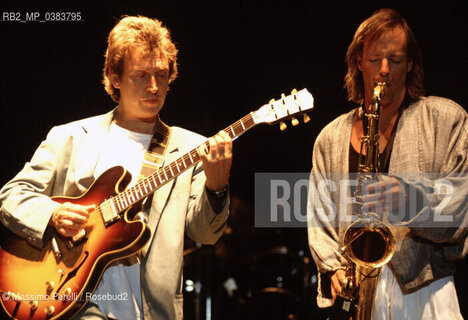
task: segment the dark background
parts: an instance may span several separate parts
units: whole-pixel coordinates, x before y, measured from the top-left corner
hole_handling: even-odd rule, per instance
[[[346,69],[344,58],[346,50],[359,23],[381,7],[393,7],[407,19],[422,47],[427,95],[437,95],[450,98],[467,108],[466,67],[466,41],[467,37],[466,1],[409,1],[402,3],[387,1],[360,2],[290,1],[166,1],[158,0],[133,3],[102,1],[94,4],[70,0],[66,4],[48,3],[1,2],[1,12],[29,12],[80,11],[84,22],[1,22],[1,85],[0,108],[1,142],[0,185],[4,184],[19,171],[52,126],[106,112],[114,107],[113,101],[106,95],[100,82],[107,36],[119,16],[140,14],[160,19],[168,27],[179,50],[179,77],[172,85],[161,114],[166,123],[183,127],[208,136],[227,126],[281,94],[306,87],[314,96],[316,110],[310,114],[312,121],[282,132],[277,127],[259,126],[235,142],[233,166],[231,176],[231,193],[243,216],[233,222],[234,230],[247,230],[253,248],[257,241],[274,238],[273,243],[295,248],[307,248],[305,229],[267,231],[253,229],[254,180],[256,172],[308,172],[311,168],[311,154],[314,141],[320,130],[335,117],[351,108],[343,88],[343,79]],[[468,282],[458,275],[456,281],[462,309],[467,297]],[[460,266],[459,275],[467,266],[466,259]],[[238,246],[244,242],[235,242],[230,246]]]

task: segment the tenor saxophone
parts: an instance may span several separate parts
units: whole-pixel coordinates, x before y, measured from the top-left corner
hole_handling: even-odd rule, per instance
[[[367,134],[362,135],[357,177],[358,185],[354,194],[354,206],[358,219],[344,231],[342,251],[348,261],[347,275],[343,284],[340,296],[343,310],[348,311],[351,319],[367,320],[371,318],[372,306],[379,268],[388,263],[391,259],[395,250],[395,239],[392,233],[376,212],[371,211],[363,212],[362,207],[362,187],[366,183],[380,179],[379,158],[379,126],[381,103],[385,88],[385,83],[377,83],[374,89],[371,110],[363,115],[368,119]]]

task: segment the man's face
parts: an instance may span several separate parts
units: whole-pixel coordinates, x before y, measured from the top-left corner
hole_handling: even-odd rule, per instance
[[[387,85],[382,103],[383,107],[390,104],[402,102],[406,91],[406,76],[412,67],[412,62],[407,60],[406,35],[402,27],[398,26],[391,30],[387,30],[378,38],[372,41],[366,41],[364,44],[362,55],[358,60],[358,67],[362,74],[364,82],[365,97],[366,107],[372,100],[373,90],[376,82],[385,82]]]
[[[120,95],[119,108],[124,117],[128,119],[149,122],[154,122],[159,112],[163,107],[168,89],[169,75],[169,64],[168,59],[157,50],[150,53],[146,53],[142,50],[138,48],[130,48],[128,55],[124,60],[124,69],[120,79],[116,74],[111,77],[113,86],[120,90]]]

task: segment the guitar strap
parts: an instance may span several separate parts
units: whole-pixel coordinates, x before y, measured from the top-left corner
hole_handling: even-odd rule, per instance
[[[164,163],[164,158],[171,133],[171,128],[161,121],[159,115],[154,128],[154,133],[149,145],[148,149],[145,153],[144,158],[138,179],[138,181],[150,175],[155,171],[162,167]],[[117,261],[115,264],[121,263],[127,266],[141,260],[142,251],[140,250],[134,255]],[[143,200],[139,209],[139,213],[143,212],[151,206],[153,194],[152,194]]]
[[[159,115],[155,125],[153,136],[149,145],[148,149],[145,153],[144,158],[141,170],[138,179],[139,180],[148,176],[160,168],[161,168],[164,162],[164,158],[171,133],[171,128],[161,121]]]

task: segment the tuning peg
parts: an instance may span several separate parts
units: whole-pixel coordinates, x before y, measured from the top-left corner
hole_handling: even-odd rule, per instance
[[[291,92],[291,95],[293,95],[297,94],[297,90],[295,89],[294,88]]]
[[[310,121],[310,117],[306,114],[303,115],[304,121],[304,123],[308,123]]]
[[[294,117],[292,117],[291,120],[291,122],[293,126],[297,126],[299,123],[299,121]]]
[[[269,104],[273,104],[275,101],[275,99],[271,99],[269,102]]]
[[[282,120],[280,123],[280,130],[283,131],[287,128],[287,126]]]

